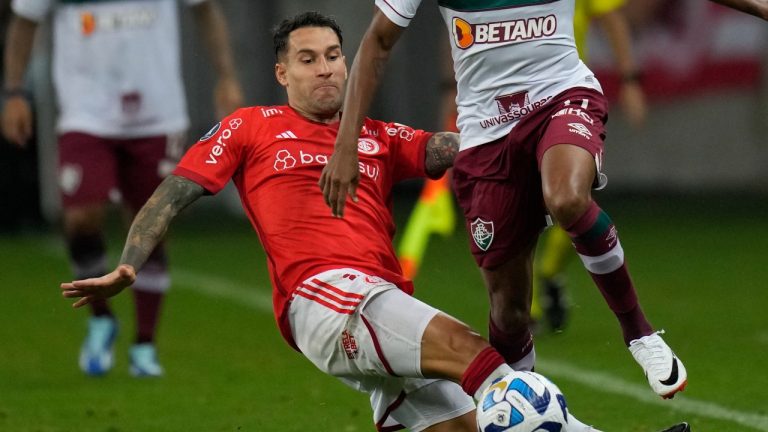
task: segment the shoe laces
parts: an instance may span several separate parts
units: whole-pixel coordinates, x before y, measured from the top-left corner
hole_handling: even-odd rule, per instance
[[[662,329],[652,334],[630,342],[630,347],[637,347],[635,353],[641,362],[650,370],[655,372],[664,371],[667,365],[667,358],[666,354],[669,349],[665,342],[659,337],[666,332]]]

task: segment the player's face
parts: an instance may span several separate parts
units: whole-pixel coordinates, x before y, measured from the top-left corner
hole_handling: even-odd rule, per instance
[[[290,105],[307,114],[324,118],[335,117],[341,108],[343,100],[347,71],[339,40],[335,32],[329,27],[304,27],[290,33],[287,52],[277,65],[275,70],[278,81],[286,88]]]

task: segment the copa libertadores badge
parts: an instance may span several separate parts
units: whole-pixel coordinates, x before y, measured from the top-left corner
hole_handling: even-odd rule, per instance
[[[486,221],[478,217],[475,221],[471,223],[471,232],[475,243],[482,251],[487,251],[493,241],[494,233],[494,226],[493,222]]]

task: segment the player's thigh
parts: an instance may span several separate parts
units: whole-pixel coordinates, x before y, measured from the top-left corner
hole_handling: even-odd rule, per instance
[[[471,251],[479,267],[486,269],[492,269],[507,261],[510,257],[526,254],[528,245],[534,242],[546,224],[546,215],[542,198],[540,178],[533,151],[507,138],[460,152],[455,164],[453,180],[457,200],[463,210]]]
[[[130,209],[134,212],[141,208],[164,178],[171,173],[178,161],[178,154],[183,138],[183,134],[168,134],[170,135],[154,136],[125,140],[121,140],[121,161],[119,175],[119,187],[125,202]]]
[[[549,111],[552,113],[536,149],[537,158],[545,185],[545,192],[568,183],[578,182],[578,188],[588,190],[590,185],[598,189],[604,187],[608,179],[602,172],[602,157],[606,135],[605,124],[607,120],[607,102],[605,96],[593,89],[577,88],[568,90],[555,97],[550,103]]]
[[[58,136],[59,152],[59,185],[64,212],[71,208],[94,206],[107,203],[110,199],[110,195],[116,189],[118,181],[118,162],[114,147],[111,140],[79,132],[68,132]]]
[[[368,376],[416,376],[418,361],[414,359],[417,343],[404,340],[416,336],[396,334],[397,330],[379,327],[379,318],[370,318],[374,324],[362,315],[367,303],[380,295],[390,292],[401,292],[395,285],[376,277],[351,269],[337,269],[324,272],[307,279],[296,289],[289,311],[289,320],[294,341],[303,354],[322,371],[334,376],[348,378],[353,380]],[[390,353],[392,346],[388,343],[390,339],[396,340],[397,350]],[[408,351],[412,352],[404,358],[388,358]],[[422,318],[412,317],[408,322],[412,324]],[[394,367],[399,373],[393,372]]]

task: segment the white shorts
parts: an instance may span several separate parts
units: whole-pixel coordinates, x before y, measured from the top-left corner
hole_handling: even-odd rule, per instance
[[[352,269],[338,269],[321,273],[308,279],[295,291],[289,311],[289,318],[294,340],[304,355],[322,371],[337,377],[352,388],[369,394],[377,430],[396,430],[398,424],[418,432],[432,425],[461,416],[475,409],[475,402],[455,382],[423,378],[420,365],[422,336],[427,325],[439,311],[401,291],[394,284]]]

